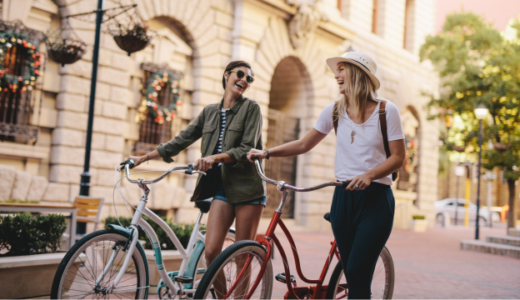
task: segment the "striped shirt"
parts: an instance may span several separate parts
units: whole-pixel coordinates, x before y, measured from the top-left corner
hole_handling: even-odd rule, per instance
[[[223,109],[222,107],[221,111],[221,115],[220,120],[221,120],[220,127],[220,132],[218,141],[217,146],[217,153],[222,153],[222,140],[226,124],[226,111],[230,110],[228,109]]]

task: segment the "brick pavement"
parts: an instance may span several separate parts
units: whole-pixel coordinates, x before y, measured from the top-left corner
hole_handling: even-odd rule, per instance
[[[474,228],[452,227],[448,229],[440,228],[433,228],[424,233],[416,233],[404,230],[394,230],[387,245],[394,259],[396,278],[394,298],[455,298],[459,299],[468,298],[520,298],[520,260],[512,258],[476,252],[460,250],[460,239],[474,239]],[[312,278],[317,278],[325,260],[332,238],[332,232],[297,232],[293,234],[303,266],[303,271],[306,276]],[[273,299],[281,299],[286,292],[285,285],[275,282],[274,286]],[[484,239],[486,234],[505,234],[505,228],[482,228],[480,239]],[[276,274],[283,271],[280,256],[276,252],[273,264]],[[291,272],[295,272],[294,265]],[[289,256],[293,265],[292,256]]]

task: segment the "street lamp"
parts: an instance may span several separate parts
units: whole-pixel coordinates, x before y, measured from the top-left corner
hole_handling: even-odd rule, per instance
[[[462,166],[459,165],[455,167],[454,172],[457,177],[456,188],[456,192],[455,211],[455,225],[457,225],[458,219],[458,209],[459,203],[458,199],[459,191],[459,180],[461,176],[464,176],[465,170],[466,169]]]
[[[478,171],[478,178],[477,197],[477,201],[476,224],[475,239],[478,240],[479,238],[479,226],[480,194],[481,169],[482,143],[482,121],[488,115],[488,110],[482,103],[475,108],[475,115],[479,122],[479,131],[478,136],[479,142],[479,148]]]

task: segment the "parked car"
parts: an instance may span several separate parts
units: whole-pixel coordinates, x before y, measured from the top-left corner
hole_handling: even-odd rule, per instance
[[[444,224],[445,222],[445,215],[449,215],[451,220],[451,224],[463,224],[465,217],[465,204],[466,200],[464,199],[446,198],[448,199],[439,200],[434,203],[437,223]],[[499,222],[500,218],[499,214],[495,212],[490,212],[486,207],[481,205],[479,212],[479,223],[482,225],[489,225],[489,219],[493,222]],[[469,205],[469,219],[472,223],[476,221],[476,215],[477,207],[474,203],[470,202]],[[457,215],[457,222],[454,221]]]

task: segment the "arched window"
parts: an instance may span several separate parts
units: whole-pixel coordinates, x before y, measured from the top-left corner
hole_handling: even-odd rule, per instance
[[[0,141],[20,141],[25,142],[30,139],[37,137],[37,128],[30,125],[30,120],[33,110],[32,95],[32,91],[35,86],[37,78],[40,75],[41,57],[37,50],[37,46],[42,38],[42,34],[40,32],[28,29],[19,23],[5,22],[0,22],[0,137]]]

